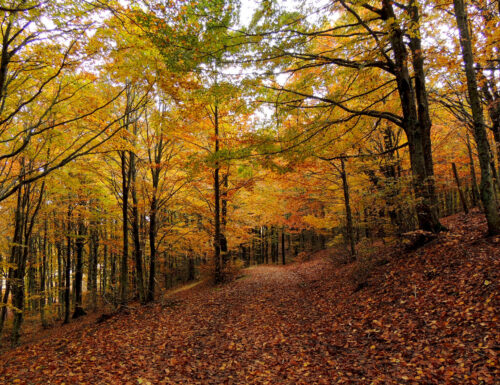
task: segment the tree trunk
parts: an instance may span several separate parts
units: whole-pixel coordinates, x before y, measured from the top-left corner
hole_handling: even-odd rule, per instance
[[[134,257],[136,272],[137,285],[138,297],[141,302],[145,302],[145,297],[144,276],[141,245],[140,233],[138,204],[136,182],[136,174],[137,174],[135,158],[135,154],[131,152],[130,154],[131,180],[132,210],[132,235],[134,247]]]
[[[282,260],[282,264],[285,265],[286,263],[285,243],[285,228],[284,226],[282,227],[281,240]]]
[[[455,163],[452,163],[452,169],[453,173],[457,186],[457,187],[462,205],[463,211],[467,214],[469,213],[467,204],[466,199],[462,190],[460,181]]]
[[[120,304],[125,305],[128,301],[128,256],[129,252],[128,225],[128,206],[130,182],[130,176],[131,168],[127,161],[127,152],[123,151],[121,153],[122,190],[122,230],[123,244],[122,257],[120,263]]]
[[[476,76],[474,69],[474,65],[471,38],[468,23],[467,10],[463,0],[454,0],[454,9],[460,36],[460,42],[465,69],[468,93],[473,118],[474,136],[477,145],[481,174],[480,191],[488,226],[489,235],[500,234],[500,218],[497,205],[494,196],[493,180],[490,168],[490,157],[489,146],[483,114]]]
[[[17,193],[17,201],[14,222],[14,231],[13,242],[9,262],[16,265],[21,251],[21,246],[23,241],[22,237],[22,233],[24,225],[22,206],[22,189],[19,189]],[[0,333],[2,332],[7,313],[7,306],[9,295],[12,289],[15,269],[9,267],[7,281],[2,303],[2,311],[0,319]]]
[[[75,319],[86,314],[83,308],[82,303],[82,292],[83,270],[83,257],[85,230],[85,225],[82,218],[80,216],[78,220],[77,235],[75,243],[76,258],[74,280],[74,284],[75,306],[72,318]]]
[[[214,266],[215,270],[214,279],[216,284],[223,282],[223,268],[221,258],[221,222],[220,214],[221,210],[220,205],[220,180],[219,176],[220,168],[218,159],[216,159],[214,174]],[[215,145],[215,155],[217,158],[219,151],[219,122],[218,105],[216,104],[214,108],[214,123]]]
[[[229,261],[228,257],[229,257],[227,244],[227,240],[225,236],[226,233],[227,219],[228,212],[227,211],[228,202],[227,197],[228,184],[229,174],[229,168],[224,175],[222,179],[223,188],[220,195],[221,195],[221,238],[220,245],[222,256],[221,254],[222,262],[222,266],[225,267]]]
[[[153,187],[153,191],[154,189],[151,205],[150,218],[149,237],[150,253],[149,280],[147,297],[146,301],[149,302],[154,300],[155,288],[155,275],[156,253],[156,229],[157,203],[155,187]]]
[[[58,308],[58,318],[60,321],[63,317],[64,291],[64,286],[65,288],[64,279],[65,279],[64,275],[63,246],[62,240],[58,240],[56,244],[57,253],[58,275]]]
[[[21,246],[23,241],[22,237],[24,224],[22,204],[22,189],[19,189],[17,193],[17,200],[14,221],[14,231],[13,242],[9,262],[16,265],[22,252]],[[2,302],[2,310],[0,320],[0,335],[3,330],[4,325],[7,314],[7,309],[8,299],[12,289],[15,277],[15,269],[9,267],[9,269],[6,286]]]
[[[97,293],[98,263],[99,241],[99,230],[95,221],[91,226],[90,232],[89,253],[89,263],[88,286],[88,292],[90,295],[90,301],[92,310],[96,310],[97,306]]]
[[[466,143],[468,151],[469,160],[469,164],[472,182],[472,193],[473,203],[476,207],[479,203],[480,196],[478,187],[477,183],[477,179],[475,170],[475,166],[473,157],[472,148],[470,141],[469,134],[470,133],[466,132]]]
[[[193,255],[189,255],[188,258],[188,268],[187,281],[193,281],[195,278],[195,262],[193,257],[191,256]]]
[[[67,234],[66,260],[65,265],[65,280],[64,299],[65,309],[64,324],[69,323],[70,313],[70,297],[71,275],[71,225],[70,221],[71,217],[71,210],[72,209],[68,208],[67,219],[67,224],[66,228]]]
[[[47,236],[48,226],[47,219],[45,219],[44,224],[44,232],[43,245],[41,251],[42,255],[41,255],[40,278],[40,303],[39,303],[41,322],[43,327],[45,328],[48,326],[46,318],[45,310],[46,304],[46,286],[47,264],[47,253],[48,249],[47,244]]]
[[[356,257],[355,241],[354,236],[353,224],[351,208],[350,203],[349,188],[347,179],[347,175],[345,169],[345,162],[343,158],[340,159],[341,167],[340,172],[342,181],[344,197],[344,201],[346,213],[346,220],[347,218],[346,227],[346,231],[348,243],[349,243],[351,259],[354,260]]]
[[[438,232],[444,228],[440,223],[438,218],[435,193],[433,184],[432,165],[432,157],[430,145],[430,119],[428,118],[427,103],[425,88],[425,78],[423,73],[421,52],[415,52],[414,61],[417,67],[415,70],[419,94],[417,98],[412,83],[407,61],[408,54],[405,45],[403,32],[397,22],[397,18],[394,12],[392,2],[388,0],[383,0],[383,10],[390,21],[390,41],[394,56],[394,69],[403,115],[403,128],[406,134],[409,146],[410,160],[413,177],[413,184],[417,203],[416,207],[419,226],[422,230]],[[413,40],[414,50],[418,49],[419,40]]]
[[[21,217],[20,219],[21,223],[22,234],[21,238],[23,247],[22,252],[17,253],[18,258],[17,263],[17,267],[14,272],[14,278],[12,286],[12,303],[15,308],[11,340],[12,346],[17,345],[20,335],[20,331],[24,315],[25,289],[24,284],[24,280],[26,265],[31,249],[31,236],[38,212],[40,208],[43,198],[45,182],[42,182],[37,199],[33,199],[36,193],[35,184],[29,184],[21,188],[22,192]]]

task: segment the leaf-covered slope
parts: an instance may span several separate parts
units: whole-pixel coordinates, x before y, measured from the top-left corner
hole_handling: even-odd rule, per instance
[[[478,214],[457,216],[446,221],[451,230],[429,245],[409,254],[395,250],[388,263],[375,268],[366,288],[358,291],[348,277],[353,266],[334,266],[323,252],[310,262],[283,267],[261,266],[246,270],[243,278],[217,289],[198,286],[189,290],[178,292],[160,303],[111,318],[103,323],[80,329],[69,329],[69,335],[44,340],[9,352],[2,357],[0,364],[0,383],[5,384],[256,384],[327,384],[338,383],[361,384],[491,384],[500,376],[497,353],[500,341],[498,277],[500,254],[498,239],[484,239],[485,225]]]

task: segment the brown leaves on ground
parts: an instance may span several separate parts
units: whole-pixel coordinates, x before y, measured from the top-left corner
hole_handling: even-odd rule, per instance
[[[0,383],[5,384],[337,384],[492,384],[499,378],[498,276],[500,253],[499,239],[484,239],[485,225],[478,214],[450,218],[446,223],[450,230],[428,245],[410,254],[394,253],[388,264],[375,268],[366,288],[354,292],[355,284],[347,278],[353,266],[334,266],[324,254],[309,262],[283,267],[263,266],[247,269],[243,278],[220,288],[210,288],[202,285],[173,294],[167,301],[114,317],[100,324],[68,330],[68,334],[21,347],[5,354],[0,362]]]

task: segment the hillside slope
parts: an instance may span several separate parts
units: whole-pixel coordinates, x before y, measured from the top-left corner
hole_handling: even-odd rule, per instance
[[[67,328],[67,335],[63,334],[9,351],[0,359],[0,384],[326,384],[492,384],[500,378],[497,353],[500,345],[498,273],[500,266],[500,239],[484,239],[485,225],[477,213],[466,218],[462,215],[449,218],[444,222],[451,230],[412,254],[394,249],[386,264],[374,268],[366,287],[358,291],[350,276],[353,265],[336,266],[323,251],[309,262],[282,267],[263,266],[247,269],[243,278],[220,288],[201,286],[178,292],[153,306],[139,307],[128,314],[120,314],[102,323],[83,328]]]

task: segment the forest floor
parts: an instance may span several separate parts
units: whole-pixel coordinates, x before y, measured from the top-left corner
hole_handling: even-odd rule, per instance
[[[371,258],[375,263],[365,284],[360,286],[357,275],[364,274],[359,264],[339,264],[325,251],[318,253],[309,261],[283,266],[259,266],[244,270],[242,278],[217,288],[202,284],[176,292],[150,306],[137,306],[128,313],[121,313],[99,324],[94,321],[56,329],[52,335],[4,353],[0,360],[0,384],[7,384],[303,384],[492,384],[500,378],[498,352],[500,347],[498,274],[500,270],[500,238],[484,238],[486,227],[481,215],[475,213],[467,216],[460,214],[444,220],[450,230],[422,248],[408,253],[396,248],[373,254]]]

